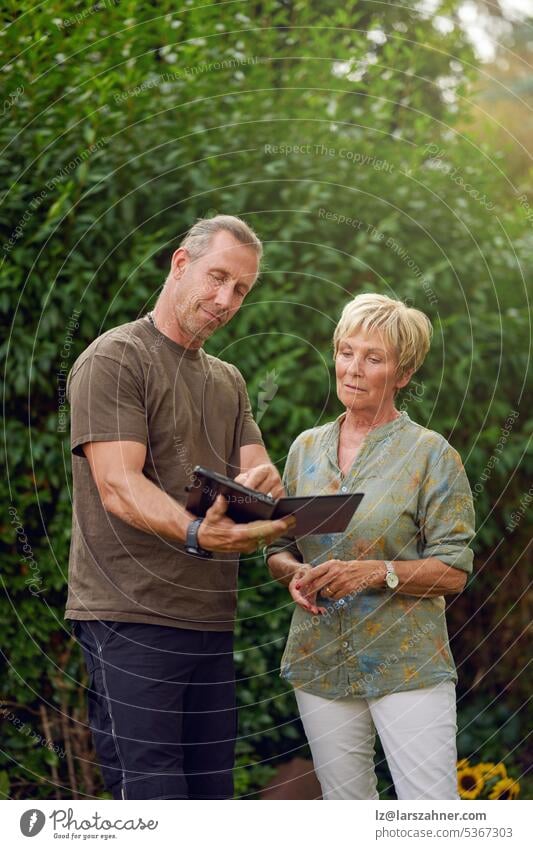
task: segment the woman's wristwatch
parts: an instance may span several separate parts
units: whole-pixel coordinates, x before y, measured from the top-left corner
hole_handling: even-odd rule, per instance
[[[399,578],[391,561],[385,561],[386,571],[385,581],[388,588],[392,590],[398,586],[399,582]]]
[[[198,534],[199,528],[203,520],[203,516],[192,521],[188,526],[186,534],[185,547],[186,553],[199,558],[208,559],[212,558],[212,552],[202,548],[199,544],[198,539]]]

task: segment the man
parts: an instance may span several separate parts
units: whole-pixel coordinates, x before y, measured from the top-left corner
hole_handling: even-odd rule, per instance
[[[184,508],[194,465],[200,464],[276,496],[283,492],[279,475],[269,459],[253,417],[243,378],[235,367],[203,352],[203,342],[236,314],[257,278],[262,249],[256,234],[239,218],[220,215],[196,223],[173,255],[170,271],[153,313],[102,334],[80,355],[68,376],[67,392],[71,408],[71,446],[73,454],[73,523],[66,618],[73,620],[73,632],[83,649],[89,676],[89,720],[105,782],[116,799],[231,798],[236,723],[232,637],[239,553],[249,553],[287,531],[293,520],[235,524],[225,515],[226,501],[219,497],[202,522]]]

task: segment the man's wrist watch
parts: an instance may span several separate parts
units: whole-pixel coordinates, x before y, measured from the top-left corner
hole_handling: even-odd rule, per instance
[[[391,561],[385,561],[386,571],[385,581],[388,588],[392,590],[398,586],[399,582],[399,578]]]
[[[185,549],[186,553],[196,557],[207,559],[213,558],[212,552],[202,548],[199,544],[198,539],[198,534],[199,528],[203,520],[203,516],[194,520],[189,524],[186,532]]]

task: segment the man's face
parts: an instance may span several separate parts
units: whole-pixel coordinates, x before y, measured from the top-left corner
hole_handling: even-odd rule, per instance
[[[185,249],[181,248],[174,253],[172,260],[172,273],[175,281],[173,296],[175,317],[183,335],[189,338],[194,347],[198,347],[216,330],[227,323],[235,315],[254,283],[258,273],[258,257],[252,248],[241,244],[228,231],[219,231],[212,239],[207,252],[196,260],[191,259]]]

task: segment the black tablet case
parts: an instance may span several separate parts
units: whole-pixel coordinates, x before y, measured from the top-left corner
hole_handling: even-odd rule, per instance
[[[299,536],[328,533],[340,533],[345,530],[363,497],[362,493],[343,495],[326,495],[286,497],[275,499],[237,483],[230,478],[197,465],[194,470],[194,483],[187,489],[189,494],[186,509],[198,516],[204,516],[219,494],[224,495],[228,502],[227,515],[234,521],[240,523],[263,519],[277,519],[293,514],[296,519],[296,527],[290,530],[290,536]]]

